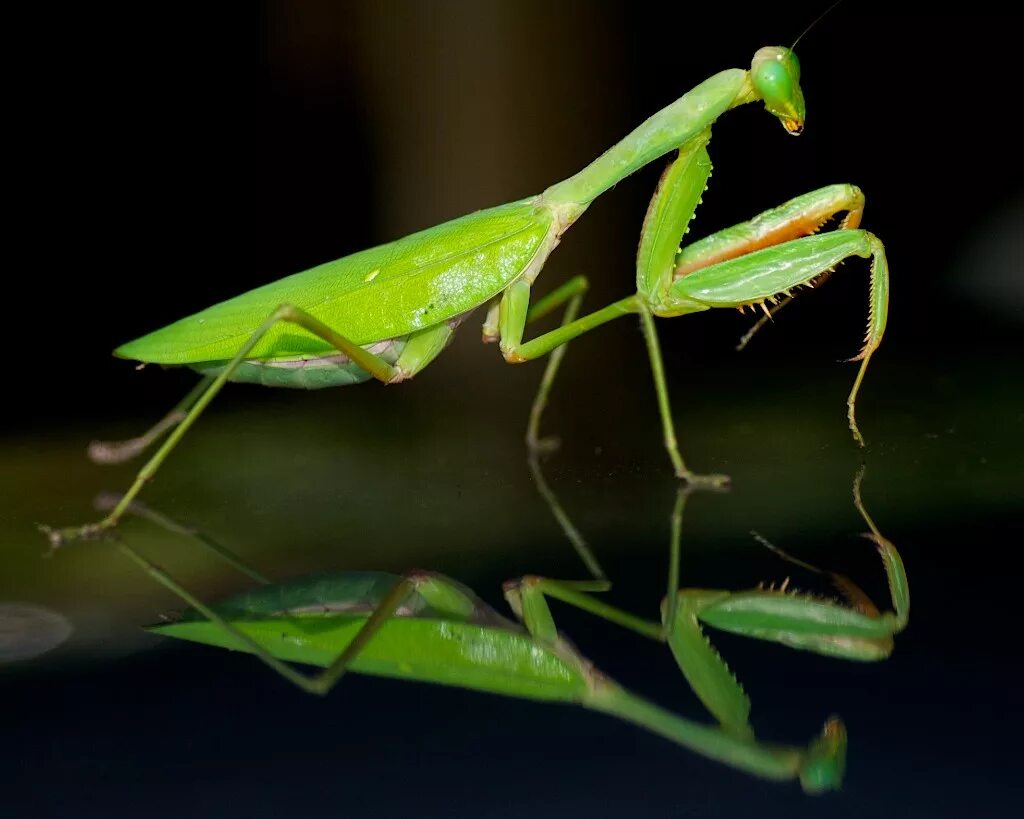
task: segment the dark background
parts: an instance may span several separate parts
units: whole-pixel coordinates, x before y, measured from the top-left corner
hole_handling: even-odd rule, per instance
[[[47,363],[18,374],[29,386],[23,400],[5,407],[17,427],[67,417],[70,398],[76,417],[133,411],[168,379],[135,378],[107,353],[126,340],[260,283],[483,207],[534,193],[576,171],[646,117],[716,70],[745,65],[760,45],[789,41],[822,10],[820,3],[787,3],[771,13],[742,8],[640,12],[627,3],[356,3],[250,4],[247,11],[65,11],[24,31],[15,95],[27,95],[25,110],[7,126],[21,144],[9,167],[16,181],[11,242],[31,254],[9,276],[27,299],[8,316],[19,355]],[[695,224],[696,235],[738,221],[799,193],[840,180],[857,183],[869,197],[865,224],[886,242],[893,276],[893,321],[884,346],[888,360],[931,360],[1005,350],[1015,331],[983,265],[987,235],[1020,213],[1019,131],[1008,118],[1017,101],[1013,26],[978,3],[950,15],[897,13],[888,4],[850,2],[825,17],[800,46],[809,119],[804,136],[791,140],[757,104],[733,112],[714,130],[712,186]],[[594,308],[629,291],[638,229],[661,164],[657,163],[598,202],[560,247],[540,284],[551,287],[578,270],[589,273]],[[749,349],[790,369],[846,358],[856,350],[865,311],[865,267],[852,261],[805,309],[793,310],[767,343]],[[685,348],[701,370],[736,364],[731,343],[749,319],[705,315],[662,325],[667,349]],[[448,366],[471,360],[465,381],[496,390],[505,374],[491,352],[476,359],[473,339],[462,339]],[[637,361],[628,329],[607,328],[598,354],[622,368]]]
[[[1002,815],[1012,809],[1020,718],[1016,554],[1020,544],[1022,263],[1018,27],[979,2],[947,14],[897,12],[896,4],[844,2],[799,44],[809,121],[796,140],[754,104],[722,117],[710,146],[716,170],[693,231],[699,236],[829,182],[854,181],[868,194],[864,225],[885,241],[893,280],[889,329],[861,393],[860,422],[870,444],[866,493],[879,525],[905,552],[915,593],[912,626],[889,663],[865,668],[715,638],[753,692],[759,735],[800,742],[834,709],[851,725],[851,771],[844,793],[812,802],[795,788],[758,783],[596,715],[375,679],[350,679],[325,702],[303,697],[240,656],[116,640],[174,605],[129,569],[97,581],[83,553],[41,564],[30,524],[84,520],[96,481],[122,485],[131,469],[97,478],[79,452],[92,435],[132,435],[173,404],[192,382],[186,373],[134,369],[108,355],[116,345],[244,289],[480,208],[532,194],[573,173],[645,118],[712,73],[748,63],[757,47],[791,43],[824,3],[650,9],[635,3],[286,3],[59,10],[11,18],[9,241],[3,523],[10,567],[2,596],[82,611],[74,580],[102,591],[89,601],[94,644],[48,661],[1,670],[0,781],[13,816],[243,815],[667,815]],[[230,532],[236,546],[261,532],[296,560],[267,559],[276,576],[328,568],[439,568],[473,585],[498,607],[500,579],[526,572],[579,573],[568,555],[537,563],[519,557],[559,543],[542,508],[516,482],[525,472],[516,446],[540,366],[511,368],[478,342],[474,319],[440,360],[412,384],[309,395],[228,389],[213,411],[242,422],[194,445],[215,455],[199,479],[195,455],[169,461],[153,501]],[[848,536],[863,527],[848,508],[849,480],[859,458],[844,426],[846,391],[867,312],[866,264],[853,259],[737,357],[732,347],[751,319],[723,312],[659,324],[679,420],[686,454],[698,469],[724,468],[738,479],[733,496],[708,508],[737,525],[725,534],[698,511],[695,535],[730,548],[765,578],[786,571],[757,551],[735,552],[747,528],[774,524],[794,552],[827,535],[844,545],[842,568],[875,578],[878,568]],[[547,418],[567,440],[553,474],[607,553],[624,607],[648,605],[659,575],[672,483],[658,444],[646,359],[635,326],[626,320],[577,341]],[[593,309],[632,291],[636,237],[660,162],[605,195],[567,235],[537,284],[541,291],[585,271]],[[557,619],[598,663],[656,700],[677,705],[680,682],[670,661],[647,670],[649,646],[561,611]],[[699,583],[741,586],[752,578],[708,557],[694,559]],[[329,538],[364,542],[358,559],[310,559]],[[351,440],[361,483],[340,485],[319,459],[345,461]],[[495,545],[485,563],[440,545],[467,540]],[[504,497],[538,522],[494,521]],[[477,505],[458,520],[444,516],[453,496]],[[135,605],[112,626],[103,601]],[[62,570],[60,594],[33,585]],[[359,510],[327,534],[338,505]],[[209,595],[239,586],[220,578],[206,583]],[[323,447],[305,427],[333,436]]]

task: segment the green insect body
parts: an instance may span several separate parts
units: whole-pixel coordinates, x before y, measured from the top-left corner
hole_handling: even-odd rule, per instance
[[[573,652],[540,650],[521,627],[503,617],[466,588],[452,580],[423,573],[409,576],[413,590],[348,666],[353,672],[451,685],[493,693],[542,700],[582,699],[586,687],[585,668]],[[327,668],[349,644],[384,598],[404,578],[381,572],[352,572],[260,587],[214,607],[215,611],[277,659]],[[161,635],[253,653],[253,647],[194,610],[176,622],[150,628]],[[469,605],[460,611],[439,606],[430,592],[440,589],[459,594]]]
[[[477,213],[279,280],[212,307],[118,348],[114,353],[120,357],[164,365],[187,365],[204,372],[225,365],[261,322],[281,304],[291,304],[344,333],[353,343],[365,347],[389,342],[399,354],[411,336],[454,321],[502,291],[533,264],[539,268],[556,241],[560,227],[554,210],[529,199]],[[251,367],[273,367],[298,361],[326,361],[339,357],[337,349],[319,337],[281,323],[270,329],[249,353],[245,363]],[[359,370],[358,381],[371,379],[369,372]],[[231,374],[230,380],[245,380],[244,372]]]
[[[832,718],[820,736],[804,749],[759,743],[750,735],[699,723],[674,714],[624,689],[597,669],[558,633],[536,634],[504,618],[464,587],[439,575],[417,573],[403,577],[381,573],[349,573],[260,589],[209,608],[187,612],[181,620],[149,628],[160,635],[256,654],[275,667],[288,669],[289,678],[315,693],[325,693],[342,675],[337,670],[447,685],[518,698],[580,705],[632,722],[713,759],[763,778],[778,780],[799,778],[809,793],[838,788],[843,774],[846,737],[842,722]],[[467,605],[460,612],[435,605],[436,593],[448,598],[462,594]],[[309,680],[283,662],[325,667],[324,675]],[[509,584],[507,595],[517,601],[523,593],[540,595],[538,585]],[[538,595],[532,606],[547,608]],[[282,598],[288,598],[291,607],[282,608]],[[360,637],[363,643],[350,652]]]
[[[664,444],[677,476],[693,485],[723,486],[726,476],[696,474],[686,466],[679,451],[653,316],[670,317],[717,308],[773,305],[825,277],[843,258],[859,256],[872,258],[870,319],[860,368],[848,400],[848,419],[855,438],[863,444],[855,419],[855,400],[869,360],[885,332],[888,298],[888,272],[882,243],[858,227],[865,202],[860,191],[852,185],[834,185],[799,197],[756,218],[679,248],[712,171],[707,147],[713,123],[729,109],[761,99],[791,134],[801,132],[805,115],[797,58],[789,48],[769,47],[756,52],[750,70],[729,69],[711,77],[650,118],[580,172],[536,196],[488,209],[280,280],[214,306],[118,348],[117,355],[147,363],[190,366],[206,375],[200,386],[147,434],[123,443],[94,443],[89,450],[95,461],[116,462],[135,456],[167,431],[170,435],[139,473],[120,506],[97,524],[46,531],[55,546],[67,539],[94,536],[115,525],[127,507],[227,381],[253,381],[274,386],[311,388],[356,383],[372,377],[387,384],[403,381],[423,370],[449,343],[458,324],[473,310],[486,306],[483,340],[497,342],[506,361],[521,362],[549,355],[579,335],[621,316],[638,316],[644,334],[660,412]],[[637,260],[636,293],[576,319],[588,281],[580,275],[531,304],[532,285],[563,234],[598,196],[642,166],[676,151],[654,194],[641,233]],[[564,304],[563,325],[524,342],[526,325]],[[527,438],[533,442],[552,379],[545,378],[535,401]],[[836,231],[812,236],[831,216],[846,213]]]

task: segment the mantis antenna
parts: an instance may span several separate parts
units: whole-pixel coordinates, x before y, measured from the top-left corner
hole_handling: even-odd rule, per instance
[[[790,48],[791,52],[804,36],[839,5],[844,1],[842,0],[836,0],[832,4],[817,16],[798,36],[791,46]]]

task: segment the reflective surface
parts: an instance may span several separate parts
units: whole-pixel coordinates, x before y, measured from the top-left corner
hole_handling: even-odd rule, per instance
[[[1,599],[42,606],[67,618],[74,630],[65,643],[33,661],[6,662],[0,676],[8,705],[6,770],[58,781],[69,795],[93,789],[101,772],[117,771],[103,798],[130,805],[132,788],[175,786],[169,804],[230,797],[235,805],[328,805],[340,788],[370,815],[410,810],[426,801],[454,806],[492,800],[496,786],[509,813],[563,800],[599,811],[613,800],[626,807],[641,787],[646,805],[734,803],[736,811],[763,802],[809,811],[797,789],[768,785],[719,768],[660,740],[593,714],[397,682],[351,677],[324,702],[306,697],[244,656],[163,644],[138,628],[180,605],[106,543],[79,544],[46,559],[36,519],[87,520],[87,498],[129,476],[130,468],[102,469],[83,459],[84,430],[43,447],[9,444],[3,450],[4,497],[13,498],[15,515],[4,520]],[[912,588],[912,622],[889,661],[864,666],[819,658],[723,635],[713,637],[753,699],[753,722],[762,738],[801,743],[833,711],[846,719],[852,739],[844,805],[887,810],[932,798],[916,771],[940,768],[973,744],[971,768],[987,779],[1009,769],[1010,736],[1002,747],[982,740],[1011,705],[1005,679],[1016,659],[1000,650],[997,624],[1011,613],[1011,579],[999,570],[999,548],[980,532],[1019,527],[1013,470],[1021,455],[1016,395],[999,393],[985,372],[966,368],[936,372],[929,383],[956,385],[927,418],[900,410],[911,399],[881,373],[872,385],[886,402],[865,401],[865,427],[880,444],[868,454],[864,499],[881,529],[903,552]],[[421,390],[368,390],[337,406],[333,394],[268,397],[258,391],[210,417],[147,493],[147,500],[215,534],[265,574],[278,579],[327,569],[428,567],[459,578],[501,609],[500,581],[526,572],[571,578],[586,575],[530,480],[516,420],[479,412],[437,417],[415,412],[425,389],[441,400],[448,384],[423,384]],[[880,601],[885,581],[851,500],[850,483],[860,459],[843,425],[840,373],[774,393],[762,374],[744,371],[746,388],[685,412],[691,461],[733,474],[732,493],[692,497],[684,527],[683,585],[740,588],[792,576],[794,585],[829,591],[758,545],[747,533],[752,528],[803,559],[849,573]],[[545,473],[614,582],[613,601],[653,617],[663,590],[673,480],[655,434],[653,400],[643,393],[603,415],[616,424],[566,423],[577,376],[567,370],[565,390],[549,411],[548,427],[572,428],[561,451],[545,461]],[[683,713],[702,715],[665,648],[561,607],[556,621],[589,657],[626,684]],[[190,542],[131,518],[120,533],[209,600],[246,587],[252,582]],[[397,410],[414,421],[381,438],[345,432],[381,424]],[[969,802],[972,785],[961,769],[951,798]],[[762,411],[752,413],[746,390],[763,397]],[[525,411],[528,392],[513,403]],[[385,794],[370,798],[369,782]]]

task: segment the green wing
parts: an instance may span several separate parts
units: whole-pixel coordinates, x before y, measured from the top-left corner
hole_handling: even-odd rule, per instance
[[[371,571],[351,571],[335,574],[323,574],[299,578],[282,583],[259,586],[223,600],[211,607],[226,619],[245,618],[271,618],[290,613],[344,612],[365,615],[375,608],[401,578],[391,573]],[[178,622],[202,623],[213,626],[203,614],[189,608]],[[409,605],[409,616],[417,616],[426,606],[425,600],[414,594]]]
[[[552,246],[547,240],[553,225],[552,211],[532,198],[471,214],[398,240],[289,276],[199,312],[116,349],[115,356],[160,364],[190,364],[228,360],[277,306],[288,302],[306,310],[354,342],[362,345],[396,337],[449,320],[484,303],[518,277],[538,255]],[[292,325],[280,324],[269,331],[253,351],[252,359],[327,354],[334,352],[324,341]]]
[[[579,701],[587,689],[581,663],[543,649],[521,628],[503,619],[464,587],[458,586],[475,603],[473,611],[460,616],[433,608],[424,598],[415,593],[395,618],[387,620],[351,664],[352,672],[424,681],[545,700]],[[261,587],[216,604],[214,610],[280,660],[327,667],[355,637],[370,613],[400,578],[380,572],[343,572]],[[178,621],[149,627],[149,631],[169,637],[248,652],[253,650],[217,624],[190,609]]]

